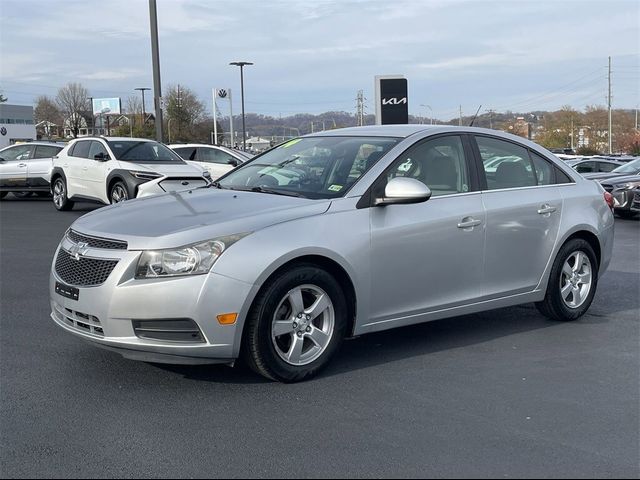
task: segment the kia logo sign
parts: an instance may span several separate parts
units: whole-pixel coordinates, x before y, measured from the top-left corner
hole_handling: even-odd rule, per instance
[[[383,98],[382,101],[382,105],[396,105],[407,104],[407,98],[405,97],[403,98]]]

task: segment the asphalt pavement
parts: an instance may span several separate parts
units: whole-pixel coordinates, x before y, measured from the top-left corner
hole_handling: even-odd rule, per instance
[[[347,341],[335,361],[317,380],[291,386],[267,382],[244,368],[219,366],[161,366],[127,360],[70,336],[50,320],[48,279],[53,253],[66,228],[78,217],[97,206],[79,203],[72,212],[57,212],[48,199],[14,200],[10,195],[0,205],[0,477],[533,477],[556,478],[612,477],[640,477],[640,221],[617,219],[614,260],[602,280],[590,313],[574,323],[556,323],[543,318],[531,304],[378,333]]]

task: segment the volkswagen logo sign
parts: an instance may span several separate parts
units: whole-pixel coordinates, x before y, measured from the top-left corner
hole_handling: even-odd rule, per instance
[[[4,126],[0,128],[0,133],[3,137],[4,136],[7,134],[7,130]]]
[[[222,89],[218,90],[218,97],[222,98],[226,98],[227,96],[227,91],[225,89]]]

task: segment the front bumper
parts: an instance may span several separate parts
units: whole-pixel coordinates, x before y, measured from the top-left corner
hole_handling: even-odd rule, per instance
[[[66,284],[55,271],[55,260],[50,279],[51,317],[56,324],[71,334],[105,348],[116,351],[127,358],[152,362],[180,364],[232,363],[238,355],[242,327],[254,289],[253,285],[213,273],[202,275],[157,279],[135,280],[134,275],[140,252],[125,250],[109,250],[89,248],[83,256],[90,258],[119,260],[103,285],[89,287],[79,286],[78,300],[68,298],[56,292],[56,281]],[[202,335],[199,342],[172,341],[143,338],[136,335],[134,321],[148,320],[171,321],[177,319],[191,319],[198,327]],[[220,325],[217,320],[218,314],[238,312],[238,319],[235,325]],[[66,237],[56,252],[56,258],[60,248],[69,249],[73,243]]]

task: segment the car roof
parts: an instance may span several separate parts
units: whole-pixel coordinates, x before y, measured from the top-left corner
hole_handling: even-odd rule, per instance
[[[54,146],[58,147],[63,148],[67,145],[66,144],[44,141],[33,141],[31,142],[23,142],[12,144],[2,148],[3,149],[16,146],[27,145],[34,145],[39,146],[37,145],[46,146]]]
[[[148,142],[155,142],[155,140],[145,138],[127,137],[115,137],[93,136],[87,136],[83,137],[79,137],[71,140],[71,141],[90,140],[116,141],[127,141]]]

